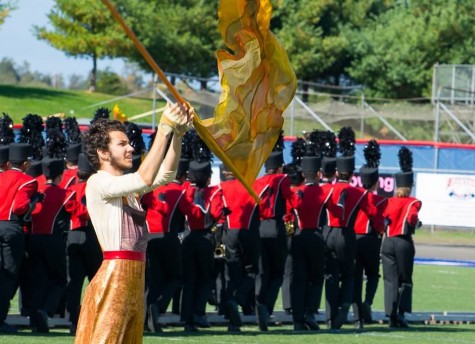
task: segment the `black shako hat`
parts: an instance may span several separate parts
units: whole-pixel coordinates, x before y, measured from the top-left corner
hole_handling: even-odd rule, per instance
[[[335,174],[336,168],[336,158],[332,157],[323,157],[323,159],[321,161],[321,169],[322,173],[327,175],[331,175]]]
[[[71,143],[67,146],[66,151],[66,157],[65,155],[66,161],[75,163],[78,162],[79,156],[80,152],[81,154],[82,144],[80,143]]]
[[[353,156],[345,156],[341,157],[337,157],[336,160],[336,167],[337,171],[344,173],[353,173],[355,168],[355,157]]]
[[[87,158],[86,154],[82,153],[81,152],[78,156],[78,171],[81,171],[87,173],[94,173],[95,171],[95,170],[92,166]]]
[[[198,181],[204,182],[209,178],[211,177],[212,173],[211,163],[207,161],[203,162],[200,162],[196,160],[192,160],[189,164],[188,175],[189,175],[189,179],[195,182],[196,183],[200,182]]]
[[[182,176],[189,171],[189,166],[190,162],[193,158],[194,149],[195,147],[193,145],[195,140],[199,140],[196,138],[197,134],[194,130],[189,130],[183,135],[182,142],[182,146],[180,159],[178,165],[177,171],[177,175],[181,175]]]
[[[25,173],[30,176],[34,178],[36,178],[43,174],[42,160],[32,160],[30,163],[28,168]]]
[[[321,166],[321,158],[316,156],[303,156],[301,160],[301,164],[302,172],[315,172],[315,173],[319,171]]]
[[[9,160],[12,162],[24,162],[28,160],[28,158],[32,157],[33,153],[33,148],[31,144],[27,143],[11,143],[9,146]]]
[[[360,168],[359,172],[362,184],[367,186],[371,186],[378,181],[379,177],[379,172],[378,168],[374,168],[364,166]]]
[[[297,185],[301,184],[304,180],[303,174],[302,173],[302,169],[297,162],[292,162],[283,166],[283,173],[288,175],[291,185]]]
[[[0,164],[4,164],[9,161],[9,146],[7,145],[0,145]]]
[[[62,159],[50,158],[46,158],[42,160],[43,175],[44,174],[47,180],[48,179],[53,179],[57,177],[62,174],[63,174],[65,167],[64,160]]]
[[[273,153],[272,151],[265,163],[265,169],[267,170],[272,169],[276,169],[280,167],[284,164],[283,153],[282,151],[274,151]]]
[[[188,172],[190,163],[190,160],[188,159],[180,159],[178,163],[177,172],[178,175],[183,175]]]
[[[189,142],[191,142],[192,150],[192,159],[189,164],[188,174],[191,181],[197,184],[201,184],[206,183],[207,179],[211,177],[212,171],[211,163],[213,159],[213,155],[210,149],[197,133],[196,130],[189,130]]]
[[[413,187],[414,178],[412,169],[413,161],[412,153],[407,147],[403,146],[399,149],[398,155],[401,171],[395,174],[396,183],[397,187]]]
[[[413,173],[412,171],[410,172],[399,172],[395,174],[396,183],[397,187],[412,187],[413,185]]]
[[[193,174],[194,177],[198,174],[208,175],[210,176],[212,172],[211,163],[207,161],[203,162],[200,162],[196,160],[193,160],[189,162],[189,172]]]

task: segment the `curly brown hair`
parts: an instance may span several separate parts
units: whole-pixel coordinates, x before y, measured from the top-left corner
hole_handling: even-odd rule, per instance
[[[98,149],[106,151],[108,150],[108,146],[110,142],[110,138],[109,133],[113,131],[120,131],[126,133],[124,124],[121,122],[116,120],[102,119],[98,119],[90,126],[89,130],[85,133],[84,138],[86,145],[86,154],[89,161],[94,169],[99,170],[100,168],[100,162],[99,157],[97,151]]]

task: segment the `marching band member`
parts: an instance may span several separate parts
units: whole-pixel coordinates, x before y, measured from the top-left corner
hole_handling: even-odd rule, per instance
[[[413,184],[412,153],[409,149],[403,146],[398,153],[401,171],[395,174],[396,184],[395,196],[388,199],[384,215],[388,220],[388,225],[386,229],[386,236],[382,244],[381,255],[384,283],[384,298],[385,312],[389,319],[389,328],[399,327],[404,328],[410,327],[403,313],[412,313],[412,292],[413,284],[412,277],[414,264],[415,250],[412,236],[417,228],[421,226],[418,215],[422,205],[422,201],[410,196]]]
[[[11,143],[9,146],[9,159],[10,169],[0,173],[0,221],[0,333],[12,333],[17,332],[16,328],[6,323],[5,322],[8,312],[10,304],[10,300],[15,293],[18,276],[23,257],[25,253],[25,233],[23,229],[24,225],[23,218],[26,213],[33,210],[32,198],[36,193],[38,186],[37,182],[31,177],[25,174],[28,167],[28,160],[33,154],[32,146],[27,143]]]
[[[248,297],[249,293],[254,291],[255,278],[258,272],[259,248],[259,212],[256,202],[245,188],[234,176],[227,166],[223,165],[223,173],[225,180],[221,182],[224,206],[228,210],[224,224],[225,235],[224,238],[226,273],[226,301],[225,306],[230,322],[228,330],[232,332],[238,331],[242,323],[239,311],[238,306],[245,307],[248,301]]]
[[[124,174],[132,165],[132,157],[133,147],[129,144],[124,125],[120,122],[103,119],[97,119],[86,134],[87,157],[97,172],[88,179],[86,190],[87,208],[103,252],[103,263],[87,288],[82,305],[76,334],[75,343],[95,343],[104,342],[141,343],[143,338],[145,259],[146,244],[145,221],[145,214],[138,201],[137,197],[171,181],[175,178],[181,147],[181,138],[192,119],[193,109],[177,104],[167,106],[162,115],[155,140],[149,152],[135,173]]]
[[[190,232],[183,240],[183,271],[184,275],[181,310],[181,319],[185,324],[184,328],[185,332],[196,332],[198,327],[210,327],[206,317],[205,311],[208,298],[211,292],[214,279],[214,250],[215,246],[213,238],[212,227],[222,219],[224,207],[222,200],[222,190],[217,186],[209,186],[212,172],[210,162],[212,157],[211,152],[197,134],[194,144],[195,149],[193,155],[194,159],[189,163],[189,178],[191,183],[186,192],[186,197],[192,201],[194,209],[200,211],[187,215]]]
[[[377,227],[363,211],[359,211],[356,218],[354,228],[356,235],[356,247],[354,289],[353,298],[354,296],[353,310],[355,325],[357,329],[363,328],[364,324],[372,323],[371,306],[378,287],[381,244],[381,239],[384,232],[384,227]],[[380,155],[379,144],[374,140],[370,140],[364,149],[364,155],[366,159],[366,164],[361,167],[359,172],[363,188],[368,191],[368,196],[371,202],[376,206],[380,218],[388,201],[385,198],[374,193],[377,188],[379,181],[379,175],[378,170]],[[363,281],[363,272],[366,276],[365,294],[364,303],[362,299]]]

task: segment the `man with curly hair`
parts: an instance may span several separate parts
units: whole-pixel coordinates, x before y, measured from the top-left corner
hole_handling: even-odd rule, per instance
[[[186,105],[173,104],[167,106],[162,116],[153,145],[135,173],[123,174],[132,167],[132,154],[134,149],[130,144],[126,134],[124,125],[120,122],[106,119],[100,119],[93,123],[86,135],[87,156],[93,167],[98,171],[88,179],[86,190],[87,208],[103,252],[103,263],[86,290],[77,328],[75,343],[142,343],[144,314],[144,284],[146,239],[144,226],[145,214],[138,201],[138,196],[174,180],[181,150],[181,139],[191,123],[193,110]]]

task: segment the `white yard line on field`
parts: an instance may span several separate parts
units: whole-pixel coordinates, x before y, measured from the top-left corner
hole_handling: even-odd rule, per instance
[[[415,333],[418,331],[405,332],[403,331],[396,331],[392,332],[385,333],[371,332],[365,332],[359,335],[363,336],[385,337],[409,340],[414,339],[422,339],[432,343],[436,342],[447,343],[468,344],[472,344],[474,340],[466,339],[468,340],[463,339],[449,338],[448,334],[444,335],[442,332],[440,336],[431,336],[427,335],[427,332],[420,332],[419,334]]]

